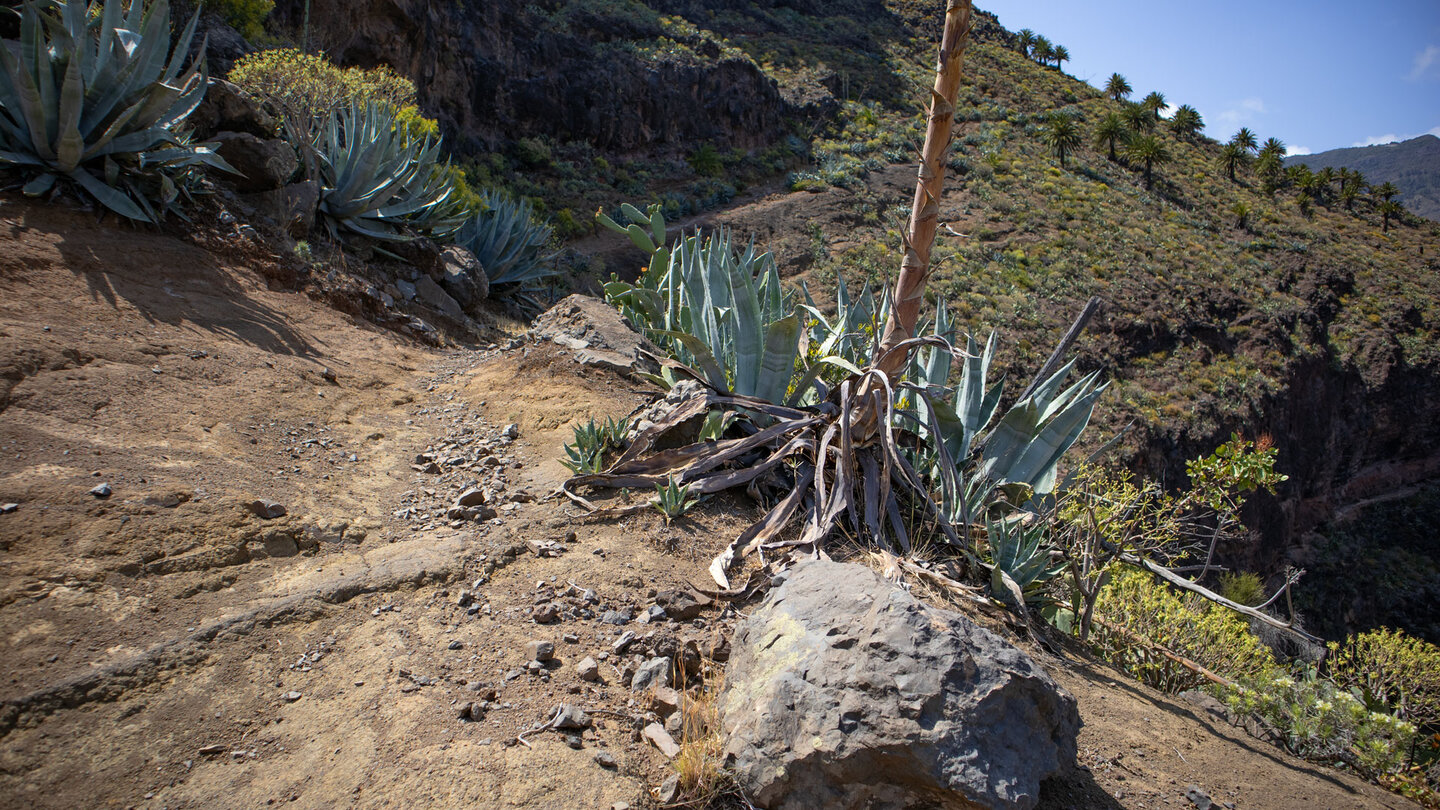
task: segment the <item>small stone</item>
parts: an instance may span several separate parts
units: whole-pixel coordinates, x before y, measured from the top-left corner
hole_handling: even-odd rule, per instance
[[[616,611],[617,610],[606,611],[599,620],[604,623],[622,626],[633,620],[633,614],[627,609]]]
[[[535,660],[531,660],[527,665],[527,670],[532,674],[537,674],[544,670],[545,668],[542,662]]]
[[[459,719],[464,720],[468,720],[477,719],[472,716],[472,714],[475,708],[475,704],[471,702],[466,702],[461,705],[458,714]]]
[[[618,768],[618,762],[612,753],[602,751],[595,754],[593,759],[599,766],[608,770],[614,770]]]
[[[542,640],[532,640],[526,644],[527,657],[534,661],[545,662],[554,658],[554,646],[553,642]]]
[[[560,616],[560,609],[553,603],[547,603],[536,607],[533,616],[535,622],[539,624],[549,624],[557,622]]]
[[[451,641],[448,645],[448,650],[459,650],[463,648],[464,644],[460,640]]]
[[[617,654],[622,654],[633,643],[636,638],[636,633],[633,631],[625,631],[612,645],[612,651]]]
[[[577,644],[579,641],[579,635],[572,633],[567,633],[562,636],[563,641],[568,644]]]
[[[642,619],[646,622],[656,622],[664,620],[667,616],[666,609],[656,605],[652,605]]]
[[[592,722],[586,713],[578,707],[570,704],[562,704],[551,726],[559,730],[582,730],[590,727]]]
[[[484,490],[480,488],[471,488],[462,492],[458,497],[456,501],[456,506],[466,507],[486,505],[486,496]]]
[[[610,810],[632,810],[631,806],[628,802],[618,801],[611,805]]]
[[[251,513],[263,519],[271,519],[281,517],[287,514],[286,507],[278,502],[264,499],[255,499],[247,504],[246,507]]]
[[[519,429],[518,425],[514,423],[510,423],[503,429],[502,434],[504,437],[512,440],[518,438],[519,434]]]
[[[473,596],[469,590],[461,589],[457,596],[456,605],[460,607],[469,607],[473,601]]]
[[[89,494],[97,498],[105,499],[111,496],[113,492],[111,486],[107,483],[102,483],[89,490]]]
[[[636,671],[630,687],[632,691],[644,691],[652,687],[665,687],[670,685],[671,659],[667,657],[658,656],[645,661]]]
[[[17,511],[19,507],[19,503],[7,503],[0,506],[0,514],[9,514]]]
[[[579,750],[584,748],[582,735],[573,733],[565,736],[566,742],[572,749]]]
[[[595,682],[600,680],[599,665],[593,657],[586,657],[575,666],[576,675],[582,680],[589,682]]]
[[[1213,806],[1213,801],[1207,793],[1197,786],[1191,785],[1187,790],[1185,794],[1186,798],[1192,802],[1198,810],[1210,810]]]
[[[669,717],[680,709],[683,698],[677,690],[669,687],[657,687],[650,696],[650,705],[652,710],[662,717]]]
[[[649,741],[668,758],[672,759],[679,755],[681,751],[680,747],[669,733],[659,723],[651,723],[643,729],[642,736]]]
[[[678,775],[672,773],[662,784],[658,789],[656,793],[656,797],[659,803],[663,805],[668,805],[676,801],[679,795],[679,782]]]
[[[218,744],[212,744],[201,747],[197,752],[201,755],[207,756],[220,754],[225,751],[225,746]]]
[[[281,697],[285,702],[295,702],[302,698],[302,693],[298,691],[290,691],[282,694]]]

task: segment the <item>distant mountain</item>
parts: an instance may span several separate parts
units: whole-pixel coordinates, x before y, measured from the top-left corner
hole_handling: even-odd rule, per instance
[[[1361,172],[1369,183],[1377,184],[1389,181],[1400,190],[1399,198],[1411,212],[1435,220],[1440,220],[1440,138],[1427,134],[1403,142],[1374,146],[1336,149],[1318,153],[1287,158],[1286,165],[1302,163],[1313,169],[1347,167]]]

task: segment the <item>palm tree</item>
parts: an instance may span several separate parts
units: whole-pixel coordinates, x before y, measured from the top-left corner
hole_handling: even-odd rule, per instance
[[[1203,119],[1196,109],[1188,105],[1183,105],[1175,111],[1171,121],[1171,127],[1176,136],[1182,140],[1192,140],[1204,127]]]
[[[1129,141],[1125,148],[1125,154],[1127,159],[1144,164],[1144,181],[1147,189],[1152,188],[1153,178],[1153,167],[1157,164],[1168,162],[1171,156],[1163,141],[1157,136],[1153,134],[1137,135]]]
[[[1031,50],[1031,55],[1034,60],[1042,65],[1048,65],[1054,54],[1054,46],[1045,36],[1037,36]]]
[[[1141,104],[1133,103],[1127,103],[1121,114],[1125,123],[1133,132],[1148,132],[1154,129],[1156,124],[1156,117],[1150,110]]]
[[[1235,228],[1239,230],[1246,230],[1251,211],[1250,207],[1243,202],[1237,202],[1231,207],[1230,211],[1235,217]]]
[[[1152,91],[1140,102],[1141,106],[1151,112],[1157,122],[1160,116],[1160,112],[1168,105],[1163,94],[1157,91]]]
[[[1082,137],[1078,126],[1072,116],[1059,112],[1054,112],[1048,118],[1042,133],[1043,141],[1049,148],[1059,160],[1063,170],[1067,154],[1078,149],[1082,143]]]
[[[1398,188],[1392,183],[1387,181],[1379,186],[1371,186],[1371,194],[1381,198],[1386,201],[1391,200],[1398,192]]]
[[[1278,159],[1283,159],[1287,152],[1287,148],[1285,144],[1277,138],[1271,137],[1266,140],[1259,150],[1258,156],[1263,158],[1267,155],[1272,155]]]
[[[1036,39],[1036,35],[1032,30],[1027,28],[1019,31],[1017,35],[1017,43],[1022,54],[1029,58],[1031,48]]]
[[[1236,169],[1248,165],[1250,159],[1250,153],[1240,144],[1233,140],[1222,148],[1219,162],[1232,182],[1236,180]]]
[[[1127,140],[1128,132],[1123,119],[1118,113],[1111,112],[1099,121],[1095,133],[1095,145],[1108,147],[1109,158],[1112,162],[1117,160],[1116,147],[1117,143],[1123,143]]]
[[[1235,133],[1230,142],[1237,145],[1248,153],[1255,151],[1257,148],[1257,138],[1254,132],[1248,128],[1243,127]]]
[[[1404,211],[1403,206],[1398,201],[1386,198],[1379,205],[1377,209],[1382,217],[1382,232],[1388,233],[1389,223],[1392,218],[1399,219],[1402,215]]]
[[[1052,56],[1055,60],[1057,70],[1062,70],[1062,63],[1070,59],[1070,55],[1067,48],[1062,45],[1056,45],[1052,51]]]
[[[1132,88],[1124,76],[1118,73],[1112,73],[1104,88],[1104,92],[1117,102],[1123,101],[1131,94]]]
[[[1347,211],[1352,210],[1355,200],[1359,198],[1361,189],[1361,184],[1350,181],[1342,182],[1339,193],[1339,197],[1344,204]]]

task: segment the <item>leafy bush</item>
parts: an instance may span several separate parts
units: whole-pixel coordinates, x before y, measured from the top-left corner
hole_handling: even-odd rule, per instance
[[[1221,574],[1219,581],[1219,593],[1227,599],[1241,605],[1250,606],[1259,605],[1265,601],[1264,585],[1261,579],[1257,574],[1250,572],[1229,572]]]
[[[444,238],[459,229],[465,213],[455,198],[455,189],[446,165],[439,164],[440,140],[411,138],[400,132],[390,111],[373,103],[363,108],[351,106],[332,112],[324,127],[315,135],[311,143],[321,185],[320,211],[333,235],[339,236],[340,229],[382,240],[406,239],[406,228]]]
[[[1194,595],[1183,595],[1145,572],[1130,568],[1119,569],[1102,591],[1097,606],[1098,616],[1109,624],[1116,625],[1228,679],[1273,677],[1277,670],[1273,654],[1250,631],[1246,622],[1234,613]],[[1203,677],[1121,634],[1106,630],[1097,634],[1097,645],[1112,663],[1154,688],[1171,693],[1203,685]]]
[[[438,136],[438,125],[434,120],[425,118],[416,105],[416,88],[412,82],[384,65],[374,68],[339,68],[323,56],[286,48],[261,51],[246,56],[235,63],[227,78],[253,97],[270,102],[291,122],[305,131],[324,125],[331,115],[351,107],[362,108],[374,104],[387,110],[405,133],[415,139]]]
[[[182,71],[196,22],[193,18],[170,51],[170,18],[167,0],[130,3],[128,10],[120,0],[99,3],[70,0],[53,4],[27,3],[21,14],[19,49],[0,48],[0,166],[13,166],[30,179],[24,189],[28,195],[47,194],[63,176],[110,209],[133,220],[156,222],[156,208],[169,209],[197,178],[200,166],[230,169],[206,144],[192,144],[177,129],[202,100],[208,80],[203,51]]]
[[[206,6],[220,15],[226,23],[238,31],[244,38],[253,42],[262,39],[265,35],[263,24],[275,5],[273,0],[206,0]]]
[[[1271,736],[1291,752],[1305,759],[1335,765],[1349,765],[1368,778],[1399,772],[1406,763],[1416,730],[1413,724],[1384,713],[1371,711],[1353,694],[1318,676],[1314,669],[1310,669],[1295,677],[1281,674],[1267,674],[1239,679],[1235,686],[1225,692],[1225,701],[1231,712],[1241,716],[1255,715],[1265,723]]]
[[[481,205],[472,212],[456,234],[457,243],[469,249],[481,263],[491,285],[523,287],[557,273],[551,256],[542,253],[552,235],[551,227],[537,218],[530,203],[524,200],[515,201],[500,193],[488,190],[480,193]]]
[[[1341,643],[1331,642],[1328,646],[1327,668],[1329,676],[1339,685],[1357,691],[1370,707],[1379,707],[1421,727],[1439,730],[1440,722],[1440,647],[1410,636],[1402,631],[1383,629],[1349,636]]]

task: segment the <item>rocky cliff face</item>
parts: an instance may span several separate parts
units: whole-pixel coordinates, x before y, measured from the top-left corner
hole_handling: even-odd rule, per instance
[[[644,6],[644,14],[593,13],[579,4],[486,0],[482,2],[426,2],[422,0],[313,0],[310,10],[312,43],[342,65],[390,65],[416,82],[422,108],[439,119],[452,144],[461,151],[477,151],[514,138],[544,135],[561,140],[579,140],[616,153],[710,142],[724,146],[756,147],[775,140],[798,109],[783,97],[777,84],[746,58],[724,58],[717,48],[704,62],[637,46],[663,36],[659,12]],[[302,0],[280,0],[272,18],[281,25],[299,31],[304,13]]]

